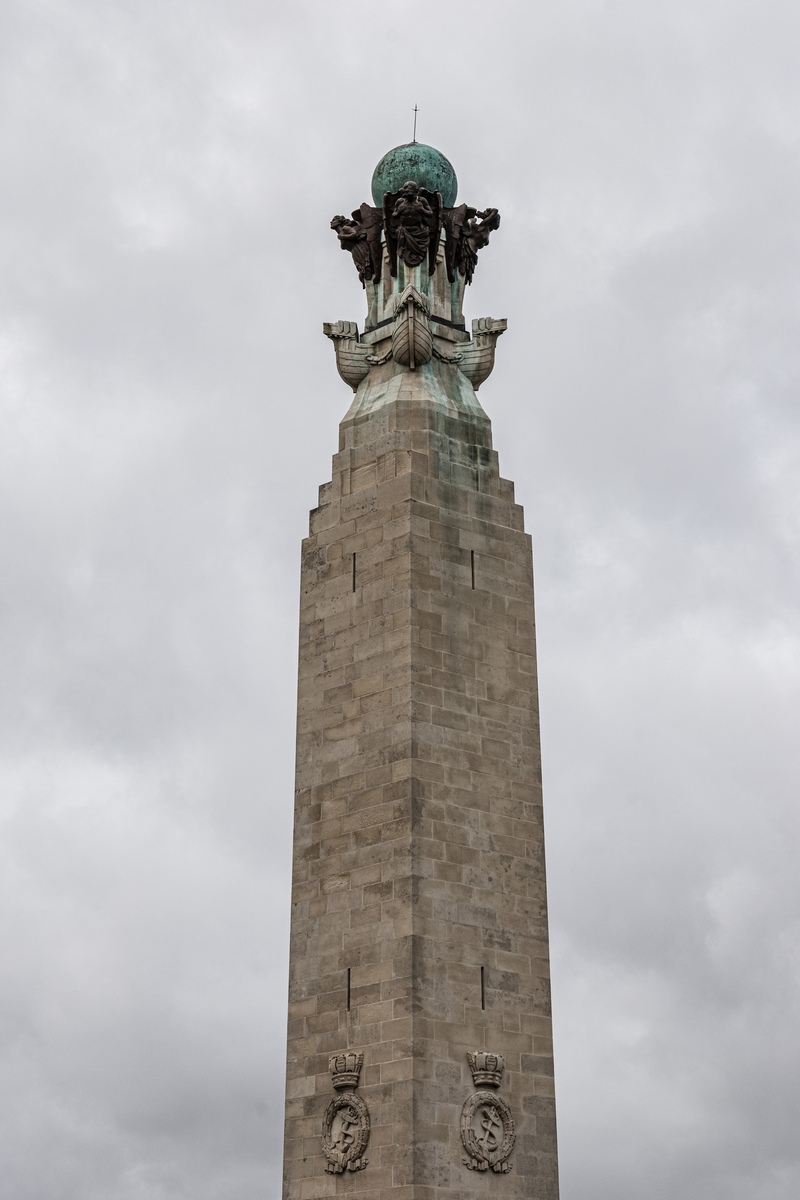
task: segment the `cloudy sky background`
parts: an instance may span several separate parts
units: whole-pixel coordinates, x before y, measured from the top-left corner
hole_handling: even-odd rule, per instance
[[[482,391],[505,476],[514,479],[535,541],[563,1200],[795,1200],[800,1191],[800,920],[798,772],[800,673],[800,337],[800,8],[789,0],[564,0],[530,3],[219,0],[6,0],[0,11],[0,676],[0,1194],[4,1200],[272,1200],[279,1197],[299,547],[348,402],[321,321],[363,317],[363,293],[327,222],[364,200],[377,158],[410,136],[412,105],[420,104],[418,134],[454,161],[462,199],[503,213],[468,298],[467,316],[508,316],[494,375]]]

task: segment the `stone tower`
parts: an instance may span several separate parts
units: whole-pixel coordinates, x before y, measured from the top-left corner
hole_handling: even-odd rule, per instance
[[[331,223],[365,286],[368,314],[363,333],[349,320],[323,326],[335,349],[338,372],[356,393],[341,425],[331,482],[324,484],[303,546],[284,1183],[284,1200],[313,1200],[344,1195],[371,1200],[557,1200],[558,1193],[531,545],[511,483],[500,476],[489,423],[475,393],[493,368],[496,342],[507,322],[480,317],[466,333],[461,304],[481,250],[500,223],[497,210],[456,205],[456,176],[443,154],[416,143],[391,151],[375,170],[373,201]]]

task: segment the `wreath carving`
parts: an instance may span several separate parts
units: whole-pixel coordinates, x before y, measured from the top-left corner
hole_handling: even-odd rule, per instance
[[[512,1167],[508,1161],[515,1143],[515,1126],[511,1112],[507,1104],[497,1093],[489,1091],[478,1091],[468,1098],[463,1107],[461,1118],[461,1136],[463,1145],[468,1157],[462,1161],[471,1170],[484,1171],[491,1167],[493,1171],[507,1173]]]
[[[368,1161],[364,1156],[370,1134],[370,1119],[366,1104],[354,1090],[334,1096],[329,1105],[324,1118],[322,1139],[324,1153],[327,1160],[326,1172],[339,1175],[346,1170],[355,1171],[365,1168]]]

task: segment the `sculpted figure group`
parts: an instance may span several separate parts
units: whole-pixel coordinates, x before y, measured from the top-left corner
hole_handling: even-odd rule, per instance
[[[331,222],[331,227],[339,237],[341,248],[351,253],[363,287],[367,280],[379,282],[381,270],[381,234],[383,226],[383,212],[363,202],[359,209],[354,210],[349,219],[341,215],[334,216]]]
[[[479,211],[465,204],[452,208],[443,207],[440,192],[433,193],[409,181],[397,193],[386,193],[382,209],[364,203],[347,218],[337,214],[330,225],[338,235],[341,247],[351,253],[363,286],[369,280],[378,283],[381,271],[381,232],[384,230],[392,276],[396,276],[398,257],[409,267],[420,265],[427,257],[429,270],[433,273],[442,230],[446,234],[445,255],[449,281],[454,282],[457,271],[471,284],[479,251],[488,244],[490,233],[499,227],[500,215],[494,207]]]

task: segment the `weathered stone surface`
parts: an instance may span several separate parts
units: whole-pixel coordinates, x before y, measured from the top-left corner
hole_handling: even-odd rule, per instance
[[[347,1193],[377,1200],[459,1200],[486,1195],[554,1200],[558,1195],[531,549],[511,483],[500,478],[487,417],[456,367],[435,360],[411,373],[391,363],[373,369],[340,427],[340,446],[303,549],[284,1200],[310,1200]],[[516,1140],[508,1174],[466,1168],[460,1126],[464,1104],[475,1091],[467,1053],[485,1049],[505,1059],[501,1093],[516,1122]],[[356,1172],[327,1173],[321,1126],[332,1096],[329,1056],[349,1050],[364,1053],[359,1092],[370,1113],[368,1166]]]

